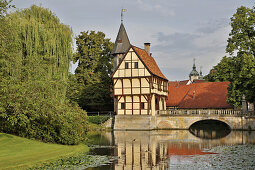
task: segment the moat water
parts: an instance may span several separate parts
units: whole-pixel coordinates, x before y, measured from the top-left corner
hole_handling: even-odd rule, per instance
[[[205,129],[201,129],[196,127],[190,130],[171,130],[149,131],[122,131],[106,132],[92,136],[91,146],[95,148],[91,150],[90,154],[97,155],[107,155],[110,161],[97,167],[87,168],[90,170],[116,170],[151,169],[155,170],[174,169],[251,169],[255,168],[255,161],[253,160],[255,156],[255,131],[231,131],[228,129],[219,130]],[[233,160],[236,160],[233,164]]]

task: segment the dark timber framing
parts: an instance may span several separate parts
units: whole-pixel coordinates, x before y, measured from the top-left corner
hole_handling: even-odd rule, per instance
[[[155,100],[159,101],[155,104],[155,108],[160,109],[164,109],[164,105],[162,102],[166,101],[162,98],[168,98],[163,92],[167,92],[167,80],[152,73],[141,59],[132,46],[129,48],[134,50],[132,51],[127,51],[119,64],[117,68],[112,75],[118,70],[117,77],[113,77],[113,88],[114,86],[113,94],[117,96],[117,114],[119,114],[118,108],[119,110],[120,100],[125,103],[124,111],[124,115],[129,114],[136,114],[140,115],[144,114],[143,110],[147,110],[147,115],[151,115],[152,103],[152,96],[155,95]],[[120,67],[121,63],[128,63],[129,66],[126,70],[125,65]],[[135,53],[139,59],[133,59]],[[138,63],[138,68],[134,66],[137,61]],[[150,75],[145,76],[148,70]],[[144,103],[144,108],[141,107],[142,103]],[[128,53],[130,58],[126,58]],[[136,76],[132,77],[135,72]],[[123,111],[120,112],[123,114]],[[141,62],[139,65],[139,61]],[[142,69],[142,65],[144,66]],[[120,84],[121,81],[121,86]]]

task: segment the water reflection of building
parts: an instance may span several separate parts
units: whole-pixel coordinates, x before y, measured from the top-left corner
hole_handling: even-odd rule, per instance
[[[209,149],[216,146],[243,144],[251,143],[255,144],[255,132],[248,133],[250,132],[233,131],[225,137],[220,139],[211,139],[213,140],[203,139],[199,138],[193,135],[188,131],[182,130],[184,131],[177,131],[114,131],[114,138],[116,147],[114,155],[118,156],[118,160],[114,166],[116,170],[123,169],[127,170],[132,169],[152,169],[159,170],[168,169],[170,166],[170,164],[174,164],[183,161],[184,156],[190,155],[213,154],[208,152],[204,152],[205,149]]]
[[[167,159],[166,154],[167,156],[167,149],[166,145],[158,143],[155,137],[151,135],[151,132],[143,132],[142,134],[138,132],[132,131],[123,132],[117,131],[119,132],[114,132],[115,137],[115,141],[117,145],[117,156],[120,158],[115,167],[116,170],[121,169],[159,169],[159,170],[168,168],[168,165],[166,159]]]

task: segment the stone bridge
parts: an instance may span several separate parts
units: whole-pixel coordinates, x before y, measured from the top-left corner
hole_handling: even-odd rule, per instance
[[[164,129],[189,129],[191,125],[197,122],[205,120],[215,120],[220,121],[225,123],[233,130],[255,130],[255,117],[254,113],[248,113],[244,114],[240,111],[228,110],[211,110],[198,111],[194,110],[184,111],[176,110],[172,111],[169,110],[165,111],[158,111],[155,116],[147,115],[116,115],[115,118],[114,130],[141,130]]]

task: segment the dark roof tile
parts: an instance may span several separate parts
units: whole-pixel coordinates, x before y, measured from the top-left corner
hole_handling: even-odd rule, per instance
[[[122,54],[126,53],[129,49],[131,45],[127,34],[125,28],[123,24],[121,23],[117,37],[115,41],[114,48],[113,46],[112,54],[117,54],[121,53]]]

